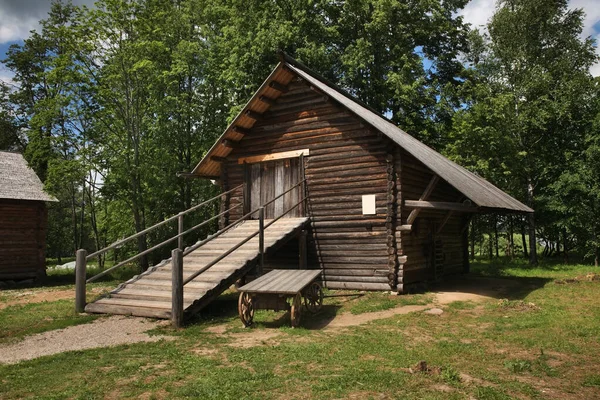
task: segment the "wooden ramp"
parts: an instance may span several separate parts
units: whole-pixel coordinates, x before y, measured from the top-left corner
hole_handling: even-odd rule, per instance
[[[87,305],[84,311],[92,313],[118,314],[169,319],[171,315],[171,281],[172,273],[170,260],[165,260],[160,264],[122,284],[107,296]],[[184,312],[188,316],[200,310],[252,269],[259,260],[259,242],[258,235],[184,286]],[[247,220],[189,254],[183,260],[184,280],[259,229],[258,220]],[[281,218],[264,231],[264,246],[266,255],[275,251],[289,240],[296,237],[308,222],[308,218]],[[265,225],[270,221],[265,220]]]

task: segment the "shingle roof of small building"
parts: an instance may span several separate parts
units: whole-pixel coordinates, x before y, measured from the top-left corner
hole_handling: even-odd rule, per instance
[[[22,155],[17,153],[0,151],[0,199],[30,200],[43,201],[58,201],[54,197],[44,192],[42,183],[34,171],[28,165]]]

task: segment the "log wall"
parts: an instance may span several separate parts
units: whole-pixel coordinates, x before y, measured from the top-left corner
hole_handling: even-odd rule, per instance
[[[239,159],[268,154],[308,149],[310,154],[304,157],[304,174],[307,180],[307,205],[312,224],[308,240],[308,266],[322,268],[325,285],[334,289],[395,290],[402,292],[405,284],[436,278],[434,261],[426,253],[437,243],[438,258],[443,256],[443,274],[461,271],[463,266],[462,230],[464,215],[432,210],[422,210],[411,231],[407,230],[406,219],[411,210],[403,208],[403,199],[419,199],[433,175],[430,170],[386,137],[365,124],[352,114],[297,78],[291,82],[288,89],[246,134],[223,163],[221,182],[225,191],[250,180],[249,169]],[[452,186],[440,180],[430,197],[431,201],[459,201],[461,196]],[[269,268],[276,268],[278,263],[291,268],[297,258],[297,243],[279,250],[292,256],[279,255],[271,259]],[[376,215],[362,215],[362,195],[376,195]],[[244,202],[243,189],[238,189],[226,202],[230,207]],[[239,207],[227,217],[230,222],[243,216],[244,207]]]
[[[238,144],[226,161],[227,187],[234,187],[244,182],[246,172],[244,166],[238,163],[238,158],[296,150],[309,149],[310,154],[304,157],[304,172],[307,179],[308,211],[312,221],[308,242],[308,267],[317,266],[323,270],[324,281],[327,287],[369,290],[390,290],[389,280],[390,257],[387,241],[386,219],[393,208],[393,204],[388,204],[388,186],[391,179],[388,155],[390,143],[343,108],[333,103],[303,82],[295,79],[289,86],[287,93],[283,94],[263,117]],[[376,194],[376,215],[362,215],[362,195]],[[231,206],[244,202],[241,190],[232,195],[230,202]],[[228,219],[233,221],[240,217],[243,211],[240,206]],[[297,243],[289,251],[297,259]],[[292,267],[289,257],[285,265]]]
[[[43,202],[32,201],[0,200],[0,280],[16,280],[43,277],[45,273],[45,243],[47,223],[47,209]]]

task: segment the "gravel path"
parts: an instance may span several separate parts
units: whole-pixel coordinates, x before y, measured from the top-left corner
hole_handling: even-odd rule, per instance
[[[112,317],[98,319],[91,323],[74,326],[63,329],[50,331],[25,337],[21,342],[0,346],[0,363],[7,364],[13,364],[24,360],[28,360],[43,356],[70,351],[105,347],[142,342],[154,342],[162,340],[172,340],[174,337],[156,335],[152,336],[148,335],[147,331],[169,323],[168,321],[154,321],[147,319],[119,316],[110,316]]]

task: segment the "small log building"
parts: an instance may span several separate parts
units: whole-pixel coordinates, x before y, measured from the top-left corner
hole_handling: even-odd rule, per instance
[[[242,203],[221,223],[227,225],[305,179],[305,184],[265,207],[265,218],[275,218],[304,197],[305,203],[286,216],[293,217],[308,216],[311,227],[307,246],[309,268],[321,268],[324,286],[334,289],[381,290],[406,291],[411,284],[440,279],[445,275],[469,272],[467,232],[469,219],[476,213],[489,212],[531,213],[531,209],[480,177],[453,162],[411,136],[371,109],[303,65],[284,55],[281,61],[227,129],[192,172],[196,176],[217,180],[224,192],[243,184],[242,188],[228,195],[223,209]],[[291,242],[267,261],[273,267],[298,267],[298,243]]]
[[[29,166],[21,154],[0,151],[0,280],[18,280],[45,277],[45,260],[47,217],[46,203],[58,200],[44,192],[42,183],[35,173]]]

